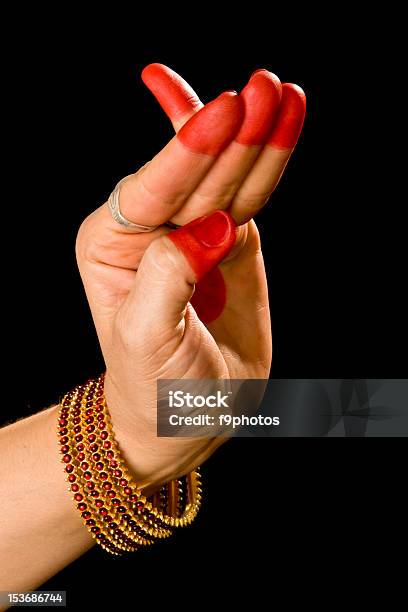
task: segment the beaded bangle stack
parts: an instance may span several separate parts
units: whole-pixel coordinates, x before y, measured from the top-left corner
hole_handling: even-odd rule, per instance
[[[173,532],[172,528],[186,526],[195,519],[201,503],[201,483],[198,469],[193,471],[181,480],[173,480],[165,485],[151,498],[147,499],[131,476],[121,454],[113,433],[109,412],[104,396],[104,374],[97,378],[77,387],[65,395],[61,403],[58,420],[58,433],[61,452],[69,487],[85,525],[100,546],[114,555],[135,551],[141,546],[150,545],[159,540],[170,536]]]

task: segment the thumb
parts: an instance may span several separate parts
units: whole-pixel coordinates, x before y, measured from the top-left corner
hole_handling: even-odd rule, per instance
[[[236,238],[236,224],[228,212],[218,210],[208,215],[198,218],[179,229],[152,242],[143,257],[137,273],[135,283],[126,301],[126,325],[133,330],[137,330],[137,337],[172,331],[183,319],[186,307],[194,292],[194,285],[221,262],[234,246]]]

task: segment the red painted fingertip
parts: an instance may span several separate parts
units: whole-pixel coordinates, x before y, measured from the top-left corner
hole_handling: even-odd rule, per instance
[[[172,120],[176,120],[197,111],[202,105],[195,92],[185,80],[170,68],[160,63],[154,63],[145,67],[141,74],[142,80],[156,98],[166,114]]]
[[[282,98],[276,123],[268,140],[268,144],[277,148],[286,149],[291,149],[295,147],[303,127],[306,110],[306,97],[302,89],[298,85],[287,83],[282,84]]]
[[[208,272],[216,267],[234,246],[236,238],[236,225],[234,220],[227,212],[218,210],[208,215],[206,215],[195,220],[175,231],[170,233],[168,237],[184,255],[189,262],[196,275],[196,281],[199,282]]]
[[[247,145],[260,145],[264,144],[275,122],[278,112],[281,99],[281,83],[277,76],[267,70],[261,69],[254,72],[248,83],[242,91],[240,95],[244,102],[245,116],[239,132],[235,139],[239,143]]]
[[[177,136],[182,143],[189,149],[194,152],[216,156],[225,148],[234,137],[240,128],[244,115],[244,111],[242,99],[235,92],[227,91],[206,105],[198,112],[182,127]]]

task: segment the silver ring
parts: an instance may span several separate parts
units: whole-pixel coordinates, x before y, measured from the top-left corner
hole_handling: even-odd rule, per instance
[[[123,216],[120,210],[119,198],[120,194],[120,189],[122,184],[127,177],[118,182],[114,189],[109,197],[107,204],[113,218],[117,223],[130,230],[136,233],[151,232],[155,230],[158,226],[149,226],[137,224],[130,221]]]

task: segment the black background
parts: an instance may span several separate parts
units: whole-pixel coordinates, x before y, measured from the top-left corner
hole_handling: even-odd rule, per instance
[[[104,368],[74,260],[75,233],[82,219],[107,198],[115,182],[151,158],[171,136],[171,126],[139,77],[142,68],[153,60],[166,63],[185,76],[205,103],[227,88],[241,89],[254,69],[267,66],[283,80],[299,83],[307,93],[308,112],[302,139],[273,198],[258,220],[262,235],[270,290],[274,343],[274,377],[406,377],[406,337],[403,287],[406,282],[405,228],[391,170],[395,155],[391,137],[399,128],[400,103],[390,99],[398,88],[383,43],[384,24],[373,31],[367,21],[358,23],[350,16],[336,32],[336,15],[325,16],[326,26],[313,29],[298,16],[294,30],[288,17],[282,22],[262,16],[221,27],[216,14],[199,32],[200,14],[192,15],[188,31],[179,20],[162,24],[124,13],[107,28],[79,16],[57,15],[50,26],[40,14],[25,16],[24,32],[19,21],[13,22],[13,38],[5,59],[3,78],[6,87],[4,125],[12,133],[6,149],[9,167],[4,180],[11,189],[13,204],[3,202],[3,239],[8,245],[4,262],[4,354],[7,364],[3,421],[27,415],[57,401],[66,390]],[[401,440],[349,439],[231,440],[205,466],[205,504],[196,524],[167,543],[128,559],[112,559],[95,548],[46,584],[43,588],[68,590],[69,603],[131,602],[140,606],[150,601],[193,606],[184,589],[196,585],[199,601],[212,601],[217,582],[227,594],[260,594],[272,588],[280,589],[285,577],[296,583],[309,567],[311,554],[315,555],[313,570],[317,581],[331,572],[333,556],[352,555],[354,571],[394,540],[402,519],[403,453]],[[153,578],[159,591],[146,587]]]

